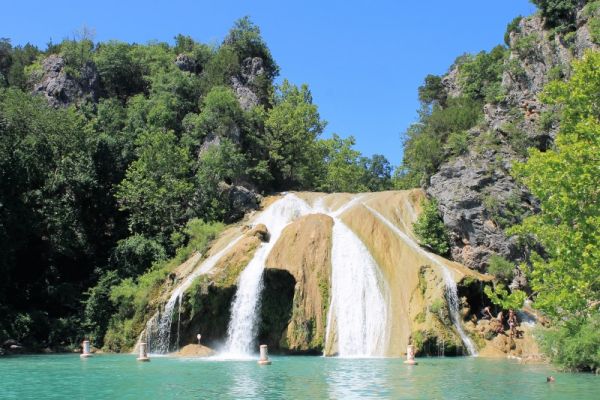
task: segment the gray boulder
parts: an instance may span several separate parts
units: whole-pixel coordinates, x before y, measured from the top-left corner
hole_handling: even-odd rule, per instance
[[[262,196],[251,190],[241,185],[230,185],[222,181],[219,186],[222,198],[227,203],[228,211],[225,220],[229,223],[239,220],[248,212],[258,209],[262,200]]]
[[[79,72],[79,76],[75,77],[66,71],[64,59],[58,55],[51,55],[43,60],[41,74],[37,78],[33,88],[33,93],[43,95],[52,107],[64,107],[72,104],[76,104],[88,99],[95,102],[98,98],[99,88],[99,78],[95,64],[91,61],[86,62]]]
[[[175,62],[176,65],[180,70],[190,72],[195,72],[196,70],[196,61],[191,57],[187,55],[182,53],[182,54],[177,55]]]

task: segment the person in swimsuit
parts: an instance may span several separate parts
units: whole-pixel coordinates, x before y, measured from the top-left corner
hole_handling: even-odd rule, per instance
[[[508,321],[507,321],[509,326],[510,332],[510,337],[515,339],[517,335],[516,328],[518,324],[517,318],[515,313],[511,308],[509,311]]]

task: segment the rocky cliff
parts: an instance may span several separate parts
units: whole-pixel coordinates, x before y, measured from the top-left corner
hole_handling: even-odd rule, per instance
[[[471,268],[485,271],[490,255],[497,253],[513,261],[522,260],[526,255],[513,239],[504,234],[504,228],[520,221],[522,217],[537,210],[537,203],[527,190],[516,183],[510,174],[512,163],[525,159],[527,146],[534,146],[544,150],[552,145],[558,126],[551,110],[541,103],[538,96],[546,83],[553,79],[568,77],[570,61],[581,56],[586,49],[598,49],[598,45],[592,41],[588,22],[590,15],[583,10],[578,10],[575,31],[564,34],[556,33],[546,27],[546,21],[538,14],[520,20],[508,36],[508,55],[504,62],[501,85],[502,89],[502,100],[483,105],[484,122],[469,130],[469,146],[466,153],[446,161],[430,179],[426,189],[428,195],[437,199],[444,219],[452,234],[452,258]],[[441,79],[448,97],[456,97],[462,94],[459,67],[455,66]],[[525,285],[521,275],[517,274],[514,286]],[[515,137],[520,137],[520,142],[515,143]]]

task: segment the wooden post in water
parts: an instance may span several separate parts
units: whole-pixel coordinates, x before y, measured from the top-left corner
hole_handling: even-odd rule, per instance
[[[142,341],[139,345],[139,356],[137,359],[137,361],[145,362],[149,362],[151,360],[150,359],[147,354],[147,343],[143,342]]]
[[[258,362],[259,365],[269,365],[272,363],[271,362],[268,357],[268,349],[267,345],[260,345],[260,358]]]
[[[411,365],[415,365],[419,364],[415,361],[415,357],[414,346],[412,345],[408,345],[407,348],[407,353],[406,351],[407,358],[405,362],[403,363]]]
[[[82,358],[87,358],[92,357],[92,354],[90,350],[90,341],[88,340],[84,340],[82,344],[82,346],[83,350],[81,355],[79,356]]]

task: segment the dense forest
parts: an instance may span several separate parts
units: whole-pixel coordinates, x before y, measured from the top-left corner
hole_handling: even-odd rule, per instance
[[[534,0],[539,12],[530,17],[517,17],[508,24],[503,44],[487,51],[459,56],[444,76],[427,75],[418,91],[418,121],[404,132],[402,164],[394,170],[384,156],[363,157],[354,147],[354,139],[332,134],[322,138],[326,128],[307,85],[297,86],[279,77],[279,69],[257,27],[246,17],[236,22],[220,45],[210,46],[179,34],[172,44],[156,42],[141,45],[114,41],[95,43],[87,31],[41,50],[31,45],[12,45],[9,39],[0,40],[0,294],[0,342],[12,338],[34,349],[75,347],[83,335],[94,337],[96,345],[116,350],[134,337],[148,309],[148,294],[167,278],[171,269],[195,251],[202,250],[224,227],[258,206],[262,195],[289,190],[352,192],[423,187],[431,199],[414,229],[425,247],[496,277],[486,294],[500,309],[519,308],[527,298],[545,315],[545,326],[539,330],[540,343],[551,359],[570,369],[593,370],[600,368],[600,198],[600,97],[600,1]],[[481,223],[481,230],[460,220],[464,214]]]
[[[31,347],[73,346],[85,335],[93,334],[100,345],[114,309],[109,299],[110,287],[124,279],[135,279],[154,265],[157,270],[180,249],[206,245],[206,239],[225,222],[232,222],[259,204],[260,195],[284,190],[365,191],[390,188],[392,167],[383,156],[364,157],[354,149],[354,139],[333,135],[328,139],[319,138],[327,125],[320,117],[307,85],[296,86],[286,80],[275,84],[279,69],[258,29],[247,17],[236,22],[220,46],[210,46],[178,34],[173,46],[166,43],[132,44],[114,41],[96,44],[84,29],[77,39],[48,44],[44,51],[31,45],[13,46],[7,38],[0,41],[0,275],[0,339],[12,338]]]

